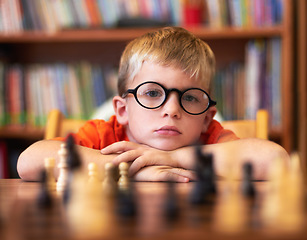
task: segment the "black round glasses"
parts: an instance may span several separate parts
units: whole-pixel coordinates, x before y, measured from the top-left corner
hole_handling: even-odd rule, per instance
[[[197,115],[201,114],[205,112],[212,106],[216,105],[216,102],[211,99],[207,92],[199,88],[191,88],[181,91],[175,88],[167,89],[162,85],[156,82],[151,81],[147,81],[139,85],[134,89],[128,89],[122,96],[124,99],[129,93],[133,94],[137,102],[143,107],[149,109],[154,109],[158,108],[163,105],[166,101],[169,94],[173,91],[177,92],[179,100],[180,105],[184,111],[192,115]]]

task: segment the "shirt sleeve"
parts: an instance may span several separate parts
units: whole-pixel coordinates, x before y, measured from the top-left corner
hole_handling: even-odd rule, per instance
[[[128,141],[128,137],[126,135],[124,127],[118,123],[115,116],[112,116],[109,121],[99,120],[92,120],[88,121],[79,129],[77,133],[72,133],[75,140],[75,144],[94,149],[101,149],[115,142],[122,141]],[[56,138],[53,140],[65,141],[65,138]]]
[[[237,137],[235,133],[230,130],[224,129],[222,125],[217,121],[213,119],[209,126],[207,132],[201,135],[201,142],[204,144],[210,144],[221,143],[225,142],[232,141],[239,139],[239,137]]]

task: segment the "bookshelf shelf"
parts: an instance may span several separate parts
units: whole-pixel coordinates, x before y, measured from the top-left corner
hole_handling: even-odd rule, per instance
[[[11,125],[7,125],[9,126],[1,127],[0,130],[0,138],[19,139],[38,140],[43,138],[44,134],[44,130],[43,128],[27,126]]]
[[[128,41],[156,28],[126,28],[124,29],[102,29],[80,30],[65,30],[52,33],[33,31],[14,34],[0,34],[0,43],[43,43],[66,42],[96,42],[119,41]],[[257,27],[249,28],[235,28],[231,27],[219,29],[214,29],[203,27],[194,27],[186,28],[202,39],[222,39],[259,38],[268,38],[283,35],[283,26],[274,26],[272,27],[265,27],[261,28]]]

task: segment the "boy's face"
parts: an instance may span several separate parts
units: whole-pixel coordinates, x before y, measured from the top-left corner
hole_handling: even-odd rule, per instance
[[[177,148],[197,143],[201,133],[206,131],[216,111],[216,107],[210,107],[206,112],[199,115],[193,115],[189,114],[182,109],[180,105],[177,92],[173,91],[169,95],[165,103],[160,107],[156,109],[147,109],[138,104],[133,94],[129,94],[124,99],[120,97],[115,97],[113,101],[116,114],[118,120],[121,124],[126,125],[126,132],[130,141],[146,145],[163,150],[173,150]],[[135,77],[133,81],[128,82],[128,88],[133,89],[143,82],[152,81],[162,84],[166,89],[176,88],[182,91],[193,87],[202,88],[201,84],[192,79],[180,70],[169,67],[165,67],[149,62],[144,62],[139,72]]]

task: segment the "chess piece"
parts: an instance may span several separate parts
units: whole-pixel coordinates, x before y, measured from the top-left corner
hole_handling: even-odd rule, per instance
[[[246,200],[239,191],[235,191],[233,187],[232,189],[224,193],[219,202],[219,204],[215,207],[213,222],[215,230],[229,235],[234,235],[239,233],[243,231],[247,228],[249,224],[248,213],[248,205]]]
[[[175,187],[174,182],[170,181],[166,184],[168,184],[168,189],[165,204],[164,209],[165,215],[168,221],[175,221],[179,214],[179,208],[177,203],[177,199],[175,191]]]
[[[288,233],[294,233],[303,230],[305,227],[305,194],[304,179],[299,156],[297,153],[292,153],[290,157],[290,164],[287,176],[287,179],[283,187],[284,189],[284,193],[281,197],[281,201],[282,211],[279,218],[279,225],[282,229],[283,232]]]
[[[62,190],[63,196],[63,201],[65,205],[68,202],[70,195],[72,181],[74,181],[74,175],[76,175],[81,169],[81,160],[78,151],[77,151],[74,138],[72,134],[69,134],[66,140],[65,145],[66,150],[65,152],[65,156],[62,157],[65,158],[66,177],[66,181],[64,185]]]
[[[98,169],[97,164],[93,162],[92,162],[88,164],[88,182],[89,184],[93,184],[100,183],[100,179]]]
[[[52,202],[52,197],[48,189],[47,175],[45,170],[44,169],[41,173],[41,186],[37,199],[37,203],[40,208],[49,208],[52,206],[53,200]]]
[[[119,215],[123,217],[132,217],[136,215],[136,205],[135,201],[134,184],[130,183],[128,175],[129,165],[127,162],[121,162],[119,165],[119,174],[120,176],[118,182],[117,204],[117,210]]]
[[[66,162],[67,162],[69,169],[73,171],[74,170],[79,169],[81,166],[81,160],[77,150],[76,147],[73,135],[71,134],[69,134],[66,140],[67,158]]]
[[[117,196],[117,211],[119,216],[124,217],[133,217],[135,216],[137,212],[135,194],[134,187],[133,183],[131,183],[127,185],[120,185],[122,186],[118,189]]]
[[[104,234],[108,234],[112,223],[112,216],[110,213],[110,206],[106,205],[104,200],[102,196],[102,190],[101,183],[93,182],[90,184],[88,184],[88,176],[80,171],[74,173],[73,181],[71,183],[71,187],[70,196],[68,200],[67,207],[67,217],[68,223],[73,235],[81,238],[79,239],[104,239]]]
[[[105,171],[103,183],[103,191],[105,195],[111,197],[115,195],[116,193],[117,187],[117,183],[114,178],[115,165],[114,164],[109,162],[105,164]]]
[[[253,167],[251,163],[249,162],[247,162],[243,164],[243,178],[241,187],[243,195],[247,196],[248,197],[255,197],[256,193],[254,185],[252,181],[253,171]]]
[[[118,181],[118,185],[120,189],[127,189],[129,186],[129,179],[128,175],[129,165],[127,162],[121,162],[119,165],[119,171],[120,177]]]
[[[216,193],[215,174],[215,172],[213,166],[213,158],[211,154],[203,154],[200,146],[199,146],[195,148],[196,156],[196,162],[195,171],[197,175],[197,181],[196,181],[189,197],[190,203],[193,204],[202,204],[208,202],[209,202],[210,195],[211,196]]]
[[[46,175],[47,187],[50,193],[54,192],[56,189],[56,180],[54,175],[55,159],[53,158],[45,158],[45,167]]]
[[[64,143],[62,143],[58,152],[59,156],[59,162],[58,166],[59,170],[59,175],[57,183],[57,191],[60,192],[64,192],[65,188],[67,187],[68,181],[68,167],[69,167],[66,160],[67,160],[67,153],[66,144]]]
[[[226,176],[225,189],[219,194],[218,203],[215,209],[213,216],[213,220],[214,228],[218,231],[228,235],[235,235],[244,231],[250,226],[250,206],[252,201],[243,196],[237,183],[233,177],[233,168],[229,168],[228,176]]]
[[[288,177],[288,172],[287,167],[284,161],[280,158],[276,158],[272,164],[269,174],[268,190],[263,200],[261,211],[260,210],[261,221],[265,229],[269,230],[269,231],[273,229],[274,231],[281,230],[282,222],[281,216],[284,215],[285,210],[283,205],[286,200],[285,198],[287,194],[286,191],[286,185]]]

